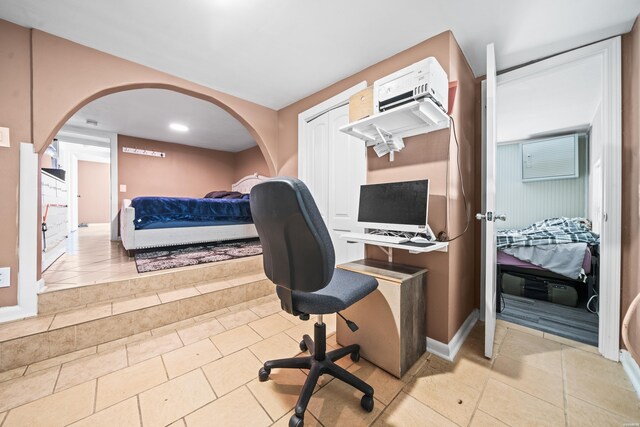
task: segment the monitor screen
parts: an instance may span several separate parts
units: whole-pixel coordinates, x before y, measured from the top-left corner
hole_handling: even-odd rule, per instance
[[[427,217],[429,190],[429,180],[424,180],[367,185],[361,186],[359,204],[358,223],[377,223],[389,225],[396,224],[408,226],[418,226],[423,227],[427,225]]]

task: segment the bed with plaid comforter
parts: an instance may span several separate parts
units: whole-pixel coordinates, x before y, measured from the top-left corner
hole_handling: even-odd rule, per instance
[[[590,221],[584,218],[570,218],[562,217],[548,219],[537,222],[525,228],[517,229],[498,230],[497,235],[497,249],[516,247],[525,247],[541,245],[547,245],[567,243],[586,243],[589,245],[599,245],[599,235],[591,231],[591,226]]]

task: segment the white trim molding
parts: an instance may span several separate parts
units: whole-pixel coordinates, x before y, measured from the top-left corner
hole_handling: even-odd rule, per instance
[[[90,129],[66,124],[60,130],[57,135],[58,140],[66,142],[101,147],[110,148],[110,210],[111,224],[110,239],[113,241],[119,241],[118,233],[119,223],[118,224],[119,202],[118,169],[118,133],[110,132],[94,129]],[[77,204],[75,208],[76,217],[77,219]],[[70,205],[74,204],[75,200],[72,200]]]
[[[34,144],[22,142],[20,146],[20,169],[18,225],[19,231],[18,260],[18,293],[17,297],[18,305],[0,308],[0,322],[4,322],[19,319],[36,315],[39,285],[37,278],[37,271],[39,267],[37,261],[38,221],[37,203],[38,185],[39,172],[38,167],[38,154],[34,152]]]
[[[467,318],[448,344],[443,343],[434,339],[427,337],[426,341],[427,351],[445,360],[453,362],[458,352],[469,334],[479,318],[479,313],[478,309],[474,309]]]
[[[118,135],[115,133],[110,134],[110,203],[111,217],[111,241],[119,241],[118,230],[119,196],[118,173]]]
[[[640,368],[637,362],[633,358],[629,352],[625,350],[620,350],[620,361],[624,369],[624,370],[633,386],[639,399],[640,399]]]
[[[602,109],[603,127],[606,142],[603,148],[604,168],[604,210],[603,227],[601,235],[600,277],[598,282],[607,286],[600,286],[599,349],[603,356],[612,360],[618,360],[620,347],[620,337],[621,249],[621,181],[622,148],[621,97],[621,41],[619,36],[601,43],[600,52],[602,57],[603,81]]]

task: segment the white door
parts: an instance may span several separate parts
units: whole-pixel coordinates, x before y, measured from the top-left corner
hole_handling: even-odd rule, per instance
[[[327,113],[328,117],[330,141],[329,146],[329,186],[328,227],[331,234],[336,254],[336,263],[339,264],[364,258],[364,244],[356,243],[349,243],[339,237],[342,233],[351,232],[363,232],[363,229],[357,226],[357,220],[360,186],[366,183],[366,146],[362,141],[339,131],[339,128],[349,123],[349,106],[345,105]]]
[[[487,47],[487,72],[485,96],[485,134],[483,150],[483,198],[482,202],[483,212],[476,215],[476,218],[482,221],[482,233],[484,240],[482,259],[483,259],[485,342],[485,356],[491,358],[493,354],[493,346],[496,323],[496,248],[495,213],[495,201],[496,185],[495,180],[496,132],[497,128],[496,111],[496,71],[494,45],[490,43]]]
[[[300,172],[300,177],[308,186],[313,196],[330,233],[336,254],[336,264],[339,264],[364,258],[364,245],[348,243],[338,236],[346,232],[363,232],[357,225],[357,216],[360,185],[366,182],[366,148],[363,142],[339,131],[340,127],[348,123],[348,105],[344,105],[327,112],[304,124],[305,128],[305,170]]]
[[[328,113],[316,118],[306,124],[307,130],[306,134],[307,138],[307,168],[304,175],[299,176],[305,183],[313,196],[322,217],[326,224],[328,223],[329,189],[329,170],[328,166],[329,160],[329,130]]]

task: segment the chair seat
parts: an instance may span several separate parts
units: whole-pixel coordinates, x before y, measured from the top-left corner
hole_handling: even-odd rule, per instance
[[[309,314],[329,314],[338,312],[345,309],[366,296],[377,288],[378,284],[375,278],[365,275],[341,269],[335,269],[333,276],[329,284],[325,287],[315,292],[307,292],[293,291],[292,296],[294,309],[299,312]],[[275,288],[280,297],[280,287]]]

